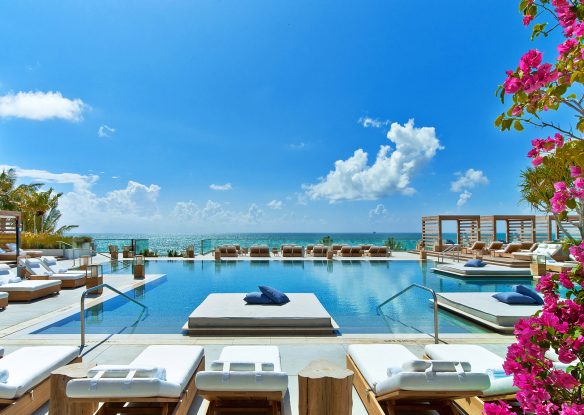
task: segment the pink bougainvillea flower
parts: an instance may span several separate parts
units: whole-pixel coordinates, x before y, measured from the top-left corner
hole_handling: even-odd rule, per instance
[[[528,15],[524,15],[523,20],[523,24],[526,26],[528,26],[531,22],[533,20],[534,16],[527,14]]]
[[[537,166],[536,167],[542,164],[543,160],[543,157],[539,156],[533,158],[532,162],[533,166]]]
[[[484,408],[484,413],[487,415],[513,415],[513,412],[511,410],[511,406],[501,401],[495,403],[485,403]]]
[[[582,176],[582,170],[580,166],[570,166],[570,172],[572,177],[575,178]]]

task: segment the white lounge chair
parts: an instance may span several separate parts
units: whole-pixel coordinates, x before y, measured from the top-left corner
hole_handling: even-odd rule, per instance
[[[31,259],[25,259],[21,261],[24,265],[26,273],[30,276],[31,279],[38,279],[59,280],[62,284],[62,288],[75,288],[86,285],[86,277],[84,273],[80,272],[76,273],[55,273],[38,258],[33,258]]]
[[[535,257],[540,256],[545,256],[547,261],[559,261],[567,259],[565,254],[563,248],[562,244],[553,244],[539,243],[536,249],[530,252],[521,251],[519,252],[513,252],[512,255],[514,259],[530,261]]]
[[[349,345],[347,357],[347,367],[355,372],[354,385],[369,415],[396,415],[401,406],[412,411],[433,409],[452,412],[452,400],[478,395],[490,386],[489,376],[484,373],[478,373],[467,363],[460,358],[448,361],[428,361],[420,360],[403,345],[371,344]]]
[[[483,347],[475,345],[433,344],[425,346],[425,354],[431,359],[447,360],[452,358],[464,360],[469,362],[473,371],[485,373],[490,377],[490,386],[482,391],[480,396],[469,397],[456,400],[455,403],[465,411],[468,415],[481,415],[483,411],[485,402],[498,401],[515,401],[515,394],[517,389],[513,384],[513,376],[508,376],[504,374],[503,367],[504,359]]]
[[[200,395],[210,401],[209,414],[213,415],[215,411],[227,408],[234,409],[245,407],[249,411],[271,409],[273,414],[281,414],[281,404],[288,388],[288,375],[281,370],[279,350],[277,346],[228,346],[223,349],[218,360],[213,362],[208,370],[198,373],[196,377],[196,384]],[[248,405],[256,404],[255,408]],[[242,402],[248,403],[245,406]]]
[[[0,264],[0,291],[8,293],[8,301],[31,301],[35,299],[59,293],[61,288],[61,281],[41,280],[23,280],[17,276],[17,268],[12,268],[5,264]]]
[[[42,256],[40,259],[45,267],[52,272],[56,274],[85,274],[83,271],[76,270],[70,270],[69,268],[59,264],[56,258],[52,256]]]
[[[69,381],[66,387],[66,396],[75,401],[104,402],[96,414],[154,413],[156,406],[160,412],[170,415],[182,415],[187,413],[197,392],[195,385],[195,374],[205,367],[203,347],[197,346],[174,345],[154,345],[148,347],[128,365],[99,365],[88,371],[88,377]],[[128,403],[131,408],[124,412],[124,403]]]
[[[33,347],[24,347],[0,359],[0,373],[7,374],[6,382],[0,382],[0,415],[31,415],[49,400],[50,390],[50,376],[51,372],[63,366],[73,362],[80,362],[79,349],[73,346],[37,346]]]
[[[14,243],[9,243],[5,244],[5,249],[0,255],[0,260],[6,260],[15,261],[17,260],[16,255],[17,245]],[[42,251],[32,250],[27,250],[19,249],[19,255],[21,256],[38,257],[42,256]]]

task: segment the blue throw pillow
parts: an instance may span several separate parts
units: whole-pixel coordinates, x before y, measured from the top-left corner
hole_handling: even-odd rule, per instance
[[[447,241],[446,239],[446,244],[454,245],[455,243],[453,240],[449,239]]]
[[[271,299],[274,303],[279,304],[284,304],[289,302],[290,301],[288,297],[282,292],[274,288],[267,286],[259,286],[260,291],[265,295]]]
[[[468,261],[467,261],[464,266],[467,267],[483,267],[487,264],[482,261],[483,260],[477,259],[472,259]]]
[[[534,299],[528,296],[521,294],[517,292],[504,292],[500,293],[493,294],[493,297],[502,302],[508,304],[536,305],[536,303]]]
[[[273,302],[269,297],[265,295],[260,292],[252,292],[247,294],[244,298],[244,301],[249,304],[273,304]]]
[[[514,287],[513,285],[513,290],[518,293],[529,297],[533,299],[535,303],[535,304],[542,305],[544,304],[543,298],[532,288],[528,286],[522,285],[515,285]]]

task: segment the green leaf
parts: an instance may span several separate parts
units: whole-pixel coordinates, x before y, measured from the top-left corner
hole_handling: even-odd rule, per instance
[[[575,209],[577,204],[576,205],[576,201],[574,199],[570,199],[566,201],[566,206],[570,209]]]
[[[514,119],[504,119],[501,124],[501,131],[510,130],[513,120]]]
[[[496,118],[495,123],[495,127],[499,127],[501,124],[504,117],[504,113],[500,113],[502,114]]]
[[[522,131],[525,129],[519,120],[516,120],[513,124],[514,129],[518,131]]]

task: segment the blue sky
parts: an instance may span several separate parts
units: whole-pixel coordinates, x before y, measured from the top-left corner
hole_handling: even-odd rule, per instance
[[[499,133],[492,122],[504,108],[494,94],[507,69],[515,67],[521,54],[533,46],[514,1],[467,2],[401,1],[178,1],[6,1],[0,4],[0,165],[16,167],[23,182],[42,181],[65,193],[61,205],[64,221],[88,232],[379,231],[419,231],[421,215],[445,213],[499,214],[530,211],[519,203],[518,173],[528,165],[529,141],[540,132]],[[551,45],[536,44],[550,60],[556,56]]]

